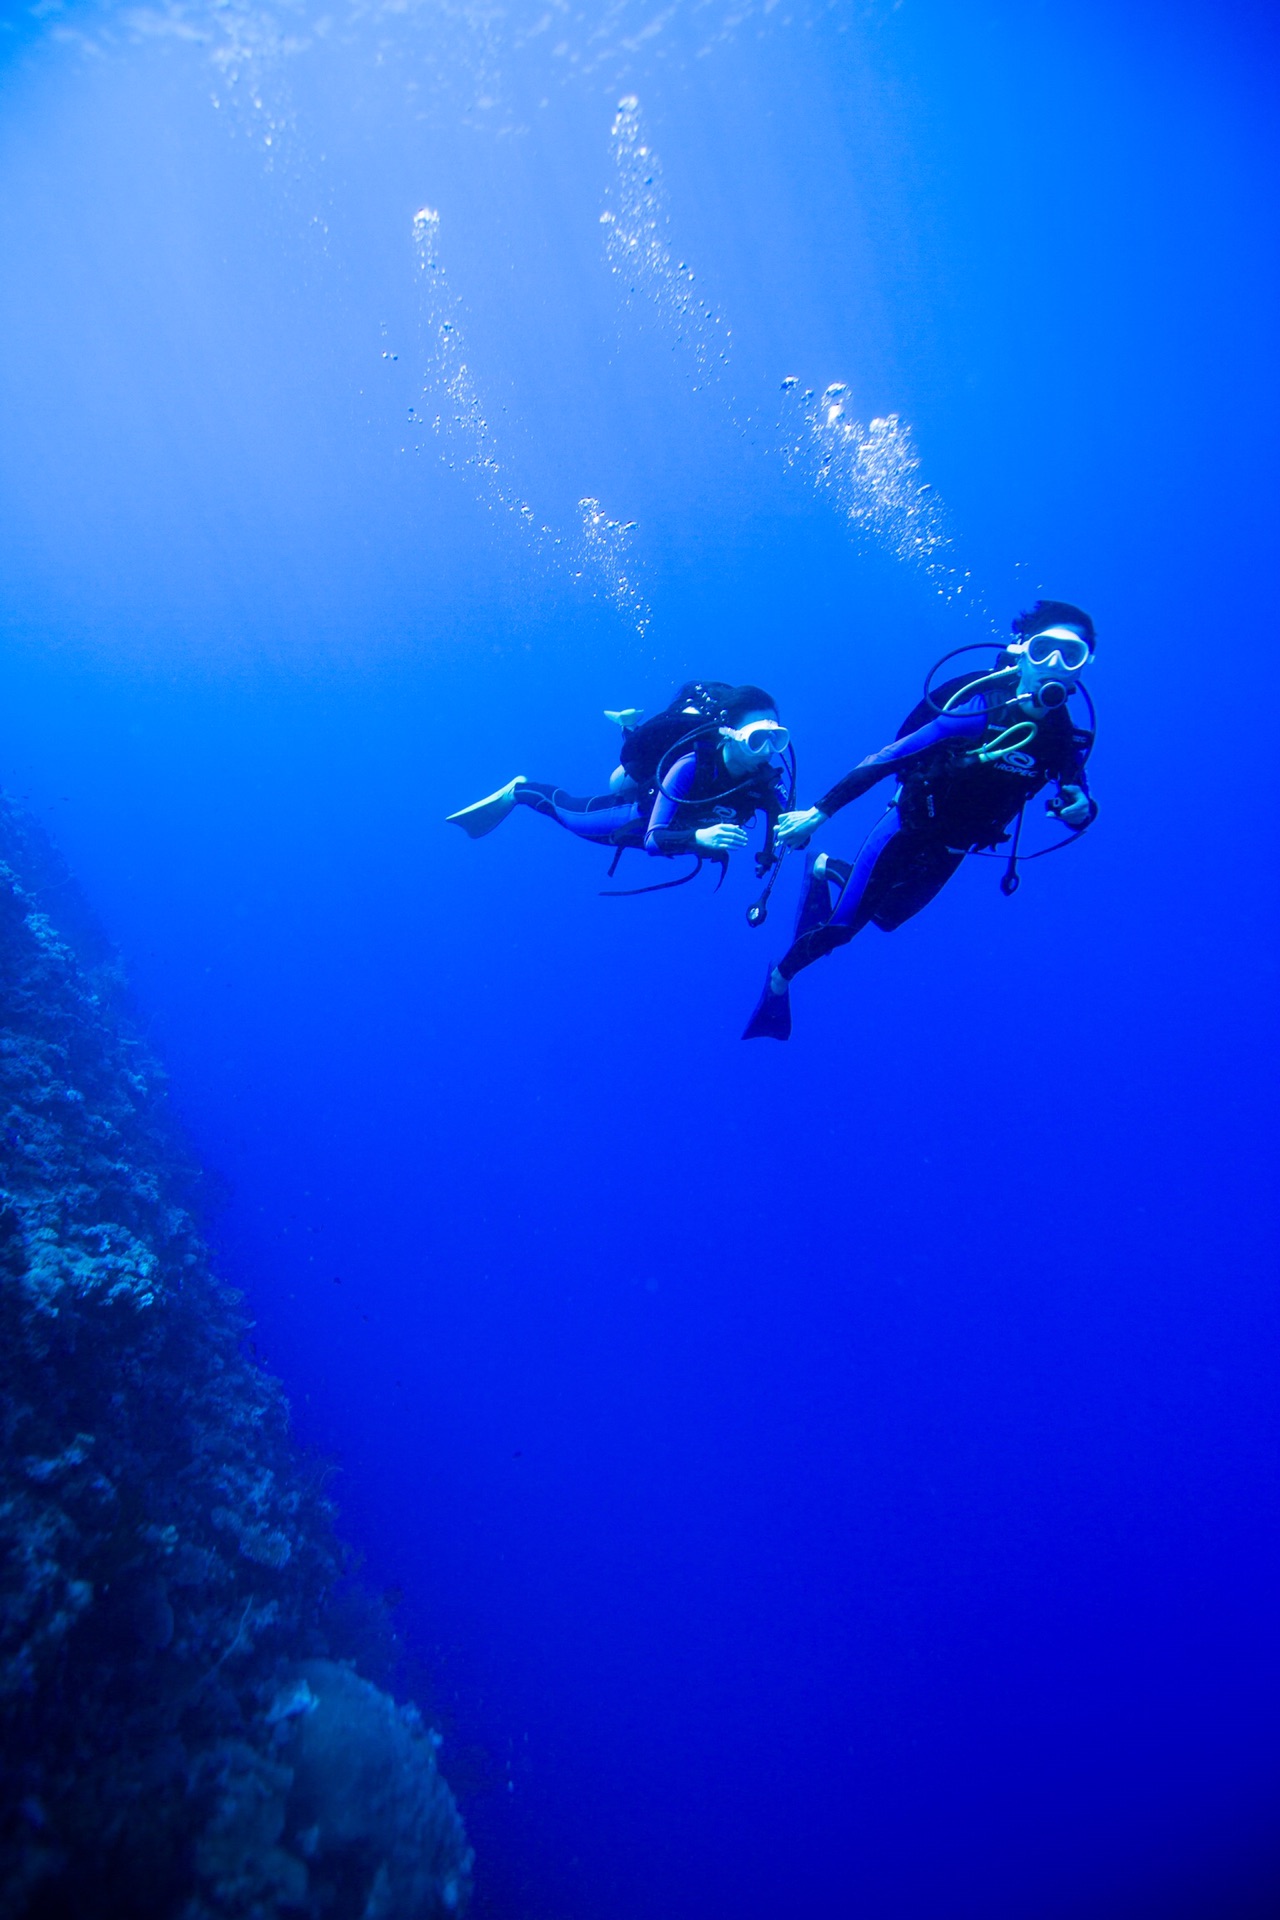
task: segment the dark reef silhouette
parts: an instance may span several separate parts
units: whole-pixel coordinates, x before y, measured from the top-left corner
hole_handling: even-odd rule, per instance
[[[331,1602],[342,1559],[318,1473],[292,1442],[281,1387],[245,1354],[239,1297],[216,1279],[187,1203],[193,1180],[165,1117],[163,1075],[129,1022],[117,969],[45,837],[17,808],[0,801],[0,1500],[0,1705],[4,1790],[0,1818],[0,1915],[55,1920],[110,1916],[183,1920],[410,1920],[461,1912],[469,1900],[471,1856],[453,1799],[436,1766],[436,1738],[412,1706],[401,1706],[342,1659]]]

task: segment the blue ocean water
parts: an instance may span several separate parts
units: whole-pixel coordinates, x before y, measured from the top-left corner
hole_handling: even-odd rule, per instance
[[[78,5],[5,11],[0,147],[4,783],[46,819],[123,956],[185,1130],[220,1187],[212,1235],[308,1443],[335,1459],[342,1521],[426,1672],[478,1860],[476,1913],[500,1920],[1270,1914],[1280,1901],[1274,1097],[1276,932],[1270,648],[1275,551],[1276,31],[1262,8],[1130,3],[519,5]],[[595,791],[617,758],[603,708],[656,707],[688,676],[763,682],[795,732],[805,802],[894,733],[938,654],[998,632],[1040,592],[1080,602],[1098,622],[1097,830],[1002,899],[993,864],[971,861],[929,911],[887,939],[874,930],[800,979],[788,1048],[738,1040],[795,907],[794,870],[753,932],[751,868],[639,900],[600,899],[607,859],[523,812],[475,845],[442,818],[518,773]],[[876,813],[872,799],[834,821],[825,842],[848,856]]]

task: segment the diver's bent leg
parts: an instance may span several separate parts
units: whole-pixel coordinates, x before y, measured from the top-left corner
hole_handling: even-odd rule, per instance
[[[793,943],[773,971],[774,992],[781,993],[800,971],[851,940],[858,929],[851,927],[838,927],[829,921],[823,925],[809,929]]]
[[[618,836],[636,828],[642,817],[636,801],[613,794],[581,798],[568,795],[560,787],[524,780],[515,790],[515,803],[528,807],[550,818],[577,836],[597,843],[616,844]]]
[[[825,871],[825,858],[809,854],[806,858],[804,880],[792,939],[797,939],[813,927],[829,919],[832,906],[830,884]]]
[[[792,939],[798,939],[813,928],[826,923],[830,919],[832,910],[832,883],[840,890],[846,884],[851,870],[848,865],[824,854],[810,855],[806,858],[804,883]]]
[[[743,1032],[743,1039],[768,1037],[783,1041],[790,1038],[792,1024],[789,993],[790,978],[803,966],[852,937],[852,931],[831,931],[830,885],[833,879],[837,884],[846,883],[850,868],[819,855],[808,866],[808,883],[801,900],[793,943],[781,962],[770,971],[759,1000]],[[838,865],[842,872],[831,871]]]
[[[833,912],[823,923],[798,927],[796,939],[775,970],[776,980],[788,984],[800,970],[850,941],[866,922],[864,907],[868,888],[880,860],[902,828],[896,807],[890,807],[869,833],[852,867],[827,858],[822,879],[843,877],[843,886]],[[775,984],[775,992],[783,990]]]
[[[764,990],[744,1032],[743,1038],[770,1037],[785,1041],[791,1034],[790,983],[799,971],[853,939],[869,917],[865,903],[876,866],[902,830],[896,806],[891,807],[868,835],[853,866],[820,855],[814,862],[797,924],[797,935],[787,953],[769,975]],[[841,884],[842,889],[834,910],[825,920],[815,924],[809,917],[818,887],[825,891],[831,879]]]
[[[850,938],[866,924],[867,915],[864,910],[868,889],[881,859],[903,829],[896,805],[888,808],[866,837],[851,868],[846,869],[847,877],[831,917],[831,926],[849,929],[845,938]]]

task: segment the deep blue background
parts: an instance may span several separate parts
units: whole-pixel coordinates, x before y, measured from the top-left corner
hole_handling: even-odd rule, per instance
[[[1270,1912],[1280,1864],[1274,1125],[1276,38],[1261,9],[940,0],[776,13],[618,8],[491,18],[424,8],[323,18],[316,8],[11,11],[0,71],[0,673],[3,779],[48,820],[125,958],[183,1124],[226,1190],[213,1233],[310,1441],[339,1459],[342,1520],[429,1666],[479,1859],[480,1914],[507,1920],[1005,1916]],[[519,771],[589,791],[612,764],[603,706],[658,705],[686,673],[764,680],[797,733],[806,800],[893,732],[934,655],[989,630],[850,530],[777,451],[781,379],[850,382],[855,413],[901,412],[997,621],[1041,590],[1085,603],[1099,622],[1098,831],[1005,902],[976,861],[927,915],[804,976],[787,1050],[736,1038],[794,904],[787,880],[766,933],[744,927],[752,877],[631,902],[597,899],[604,859],[526,815],[474,846],[441,817]],[[731,357],[712,384],[644,291],[628,304],[601,248],[614,104],[634,90],[663,170],[670,243],[733,331]],[[466,439],[408,427],[432,356],[409,225],[422,203],[440,210],[440,250],[502,487],[566,540],[540,543],[485,492]],[[637,527],[628,563],[654,614],[643,637],[567,540],[585,494]],[[868,801],[826,836],[846,854],[876,810]],[[254,51],[227,86],[228,35]]]

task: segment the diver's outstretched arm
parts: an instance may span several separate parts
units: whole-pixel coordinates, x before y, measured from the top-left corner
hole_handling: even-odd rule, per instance
[[[779,852],[786,848],[806,846],[812,835],[826,822],[828,815],[819,807],[781,813],[774,829],[774,847]]]
[[[913,757],[954,739],[979,738],[986,730],[987,712],[984,704],[980,709],[938,715],[921,727],[869,755],[817,802],[817,811],[828,817],[866,792]]]
[[[986,726],[985,707],[980,711],[941,715],[865,758],[811,808],[782,814],[775,831],[775,843],[778,848],[806,845],[813,834],[836,812],[875,786],[909,759],[952,739],[981,736]]]

